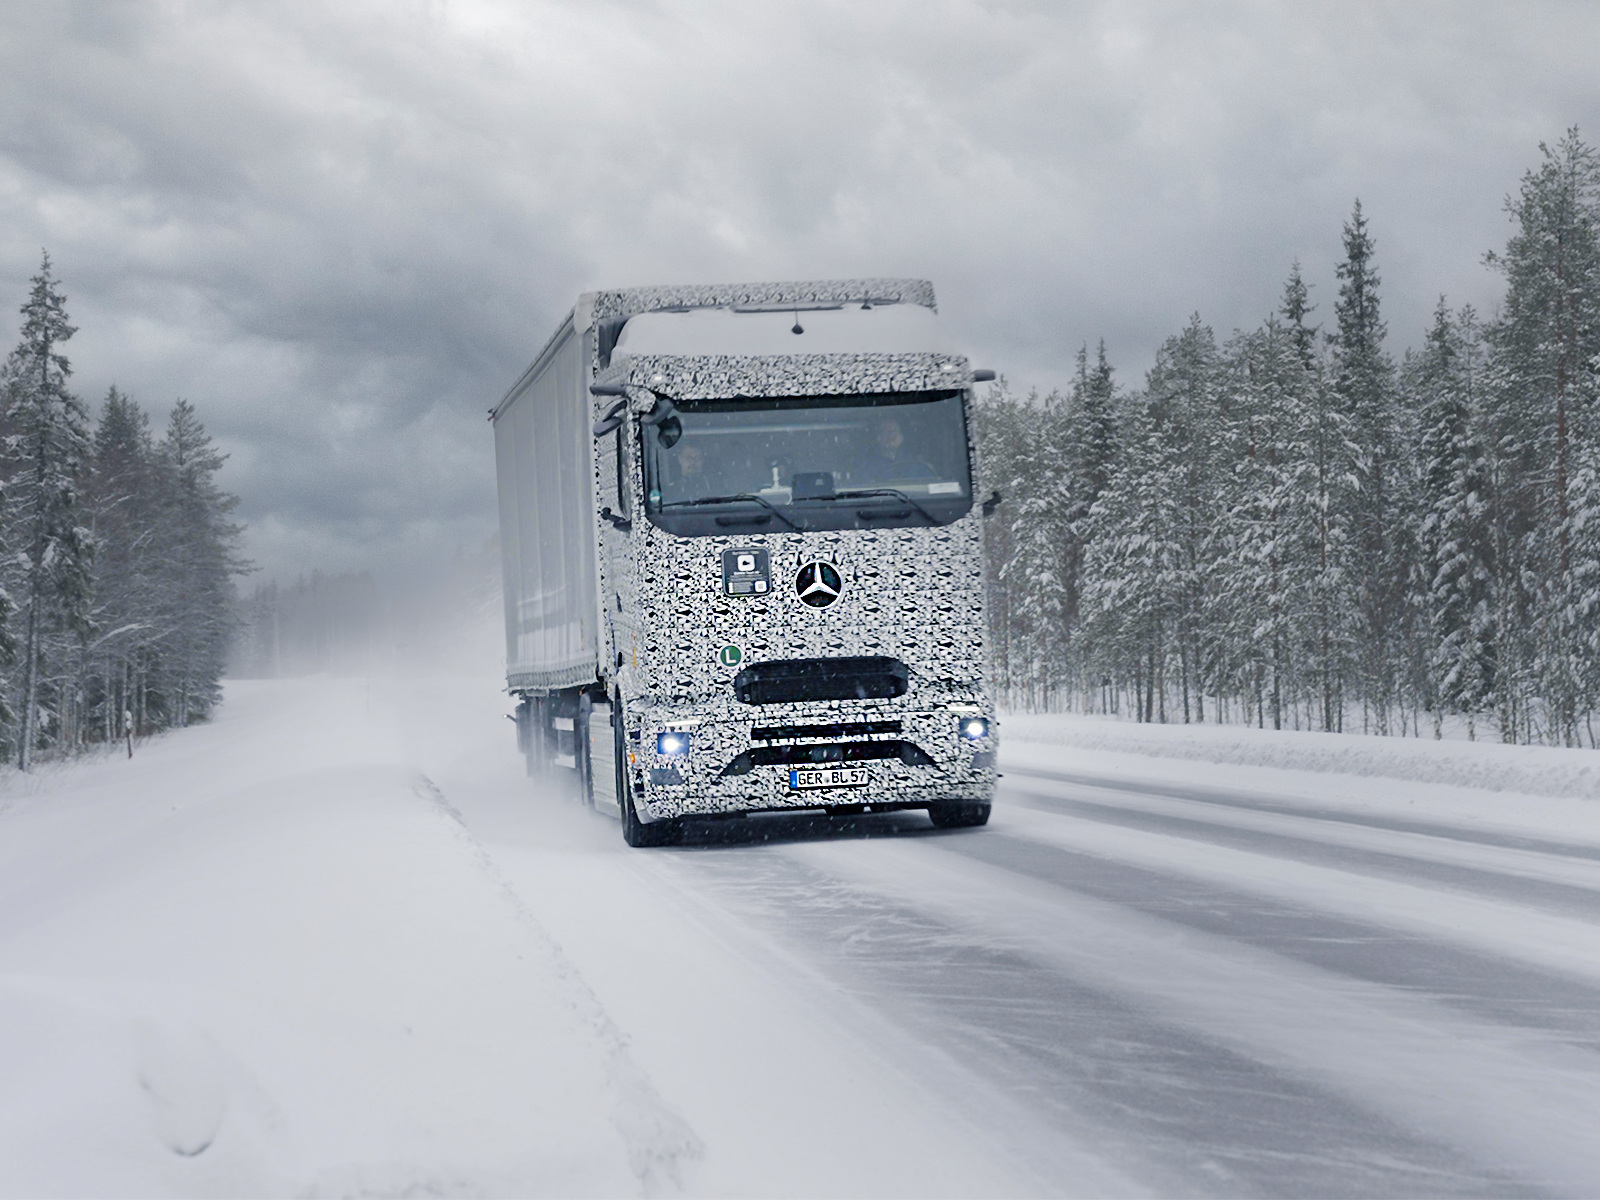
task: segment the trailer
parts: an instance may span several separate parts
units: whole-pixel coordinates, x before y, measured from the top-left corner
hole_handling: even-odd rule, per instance
[[[585,802],[617,816],[630,846],[677,841],[687,820],[806,809],[838,814],[923,808],[940,828],[985,824],[994,795],[997,731],[987,674],[982,522],[1000,496],[982,498],[970,419],[974,383],[994,378],[945,346],[931,283],[907,279],[856,280],[618,289],[585,294],[493,411],[506,618],[506,679],[529,772],[574,771]]]

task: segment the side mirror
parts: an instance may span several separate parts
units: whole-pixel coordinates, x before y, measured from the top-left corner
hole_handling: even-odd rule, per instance
[[[608,381],[591,383],[589,391],[594,395],[626,397],[626,382],[621,380]]]
[[[974,369],[972,372],[972,379],[974,383],[985,382],[990,382],[996,380],[996,372],[991,369]]]
[[[981,503],[981,515],[986,518],[992,516],[996,510],[1003,502],[1003,496],[996,490],[991,492],[990,496]]]

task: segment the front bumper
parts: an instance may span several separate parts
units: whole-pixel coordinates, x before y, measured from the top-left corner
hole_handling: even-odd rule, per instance
[[[980,705],[965,704],[913,709],[853,705],[829,711],[781,714],[767,710],[752,718],[700,720],[685,714],[655,708],[630,744],[630,769],[641,818],[650,821],[688,816],[820,808],[911,807],[943,800],[991,802],[995,787],[997,738],[993,713]],[[792,771],[848,769],[851,786],[795,787]],[[656,753],[658,734],[671,730],[690,733],[689,753],[669,756]],[[976,714],[988,719],[988,734],[975,740],[961,735],[960,721]]]

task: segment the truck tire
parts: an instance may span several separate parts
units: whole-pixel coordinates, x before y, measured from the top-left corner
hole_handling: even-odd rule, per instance
[[[676,844],[682,839],[682,823],[676,819],[646,824],[638,819],[634,803],[624,735],[625,724],[620,703],[613,706],[613,720],[618,799],[624,840],[630,847],[649,847]]]
[[[934,826],[941,829],[982,826],[988,822],[992,805],[984,802],[941,802],[929,806],[928,813]]]

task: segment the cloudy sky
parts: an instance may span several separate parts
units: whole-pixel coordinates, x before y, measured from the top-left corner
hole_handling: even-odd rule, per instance
[[[1328,320],[1342,223],[1359,195],[1376,234],[1392,348],[1414,344],[1439,293],[1491,313],[1500,288],[1481,258],[1507,237],[1503,200],[1568,125],[1600,141],[1600,6],[1584,4],[1032,4],[955,0],[735,3],[346,0],[220,3],[0,0],[0,339],[9,345],[42,246],[50,249],[80,332],[69,345],[78,391],[96,405],[113,381],[158,415],[184,396],[232,456],[223,481],[242,497],[249,551],[269,577],[368,567],[392,578],[480,545],[493,533],[493,458],[485,415],[582,289],[648,283],[903,274],[933,278],[948,322],[974,359],[1024,388],[1061,383],[1079,344],[1104,337],[1122,383],[1137,384],[1160,342],[1196,311],[1222,335],[1263,319],[1297,257]]]

